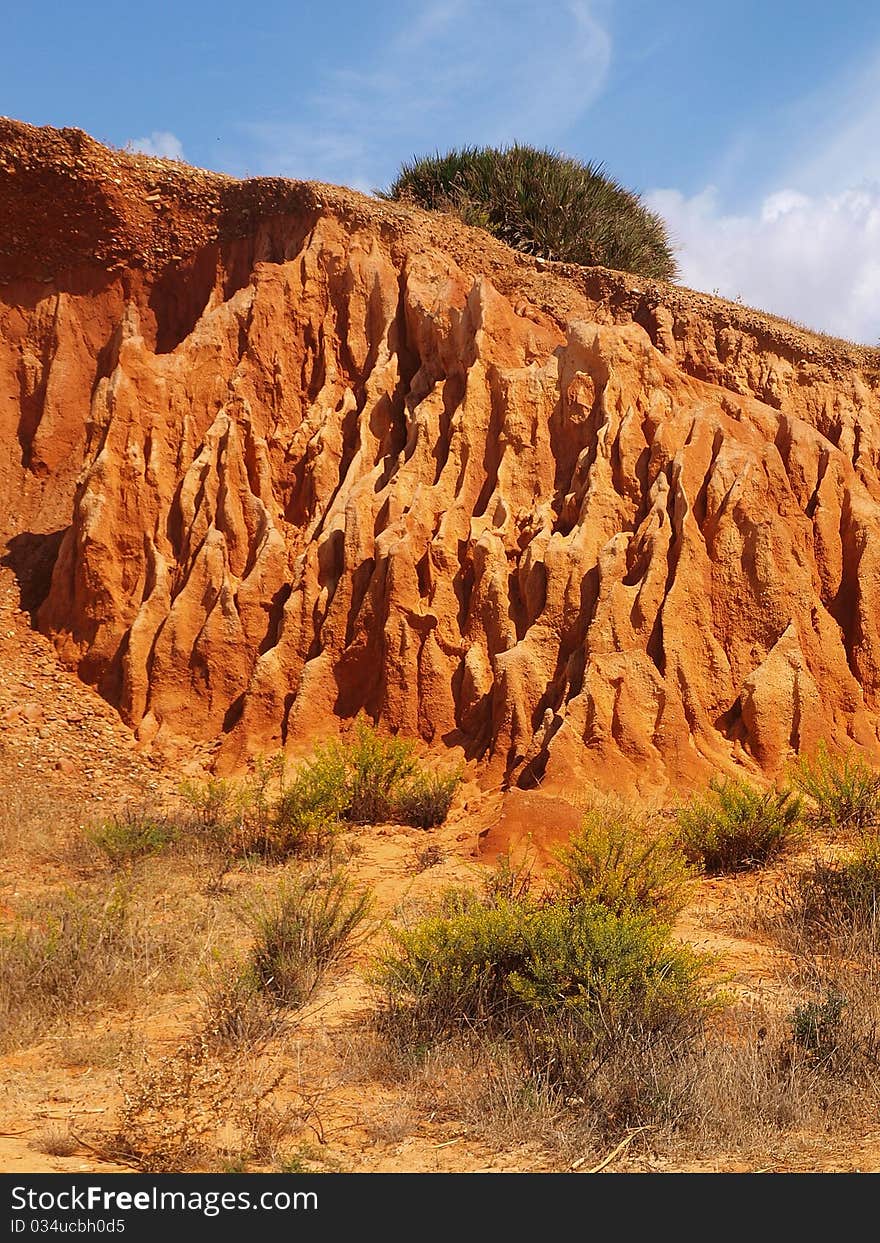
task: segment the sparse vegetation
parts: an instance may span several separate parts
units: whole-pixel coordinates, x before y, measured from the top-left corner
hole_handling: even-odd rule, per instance
[[[252,914],[255,937],[249,967],[260,989],[285,1007],[298,1008],[310,998],[329,967],[353,947],[362,931],[370,906],[368,895],[354,893],[345,872],[338,870],[323,874],[313,873],[287,882],[275,893],[254,907]]]
[[[0,855],[6,858],[17,852],[31,853],[35,848],[44,853],[48,851],[66,859],[72,842],[85,843],[88,853],[94,853],[94,848],[82,835],[79,828],[88,818],[89,808],[85,799],[65,795],[45,781],[25,778],[20,770],[10,770],[0,744],[0,760],[7,763],[5,780],[0,776]]]
[[[441,864],[445,858],[445,853],[440,846],[435,843],[430,843],[415,852],[414,871],[421,872]]]
[[[70,1034],[57,1038],[54,1064],[63,1067],[87,1068],[91,1070],[111,1068],[123,1060],[129,1060],[135,1056],[142,1039],[140,1032],[136,1038],[133,1026],[123,1030],[106,1030],[90,1031],[80,1034]]]
[[[280,757],[272,761],[259,762],[253,774],[240,781],[212,779],[203,784],[187,784],[182,792],[189,811],[184,830],[189,839],[230,860],[250,856],[278,862],[292,856],[315,856],[324,853],[331,841],[338,824],[338,787],[321,767],[313,762],[305,764],[288,784],[285,779],[284,766]]]
[[[469,891],[446,891],[437,911],[408,928],[392,930],[390,943],[377,963],[373,978],[380,990],[379,1031],[391,1050],[422,1051],[422,1059],[439,1046],[469,1048],[468,1059],[477,1068],[483,1109],[502,1110],[520,1126],[525,1116],[578,1130],[586,1116],[588,1129],[605,1132],[655,1119],[660,1111],[658,1081],[700,1046],[715,1006],[702,957],[670,940],[668,926],[625,901],[616,909],[579,896],[576,888],[534,896],[528,874],[505,865],[479,895]]]
[[[840,1050],[843,1041],[844,1012],[847,1005],[846,996],[828,988],[821,1000],[811,1000],[795,1007],[789,1020],[794,1044],[819,1061],[829,1063]]]
[[[622,815],[609,834],[607,821],[587,825],[586,850],[574,850],[572,874],[564,869],[545,893],[536,893],[528,873],[504,865],[480,892],[445,891],[435,912],[410,927],[395,931],[373,977],[381,989],[378,1031],[400,1073],[422,1077],[435,1062],[443,1082],[456,1082],[460,1109],[494,1135],[518,1140],[540,1134],[559,1151],[584,1151],[646,1126],[666,1143],[749,1148],[802,1125],[844,1121],[868,1083],[876,1056],[878,1011],[873,964],[844,986],[836,966],[808,957],[789,984],[808,995],[785,1016],[714,1000],[703,960],[669,940],[666,926],[651,916],[651,892],[631,901],[612,852],[610,867],[595,843],[621,835],[626,861],[634,825]],[[674,912],[681,897],[659,885],[659,908]],[[608,905],[582,897],[599,891],[609,897]]]
[[[170,817],[137,807],[127,807],[112,817],[99,823],[89,834],[92,841],[108,859],[113,867],[117,868],[130,864],[136,859],[160,852],[178,840],[179,828]]]
[[[682,851],[670,837],[620,799],[608,798],[586,810],[580,833],[558,852],[559,870],[556,883],[561,892],[579,901],[600,904],[618,915],[628,910],[651,912],[660,920],[673,920],[684,904],[685,885],[692,876]]]
[[[10,1047],[94,1002],[111,1005],[121,1000],[143,980],[174,960],[177,951],[168,937],[151,928],[141,913],[133,911],[126,888],[116,885],[107,893],[97,894],[89,890],[70,891],[35,902],[0,938],[0,1047]]]
[[[798,945],[832,944],[849,947],[848,953],[874,952],[880,939],[880,843],[875,837],[869,837],[860,842],[853,851],[835,860],[815,859],[811,866],[785,878],[778,887],[778,906],[770,916],[769,924],[784,931],[786,941],[794,939]]]
[[[212,1046],[254,1046],[284,1029],[291,1011],[299,1010],[312,996],[329,968],[353,949],[363,936],[370,907],[369,895],[355,892],[343,870],[306,873],[284,882],[274,893],[264,894],[250,905],[249,920],[253,940],[245,962],[221,967],[208,988],[204,1006],[204,1032]]]
[[[222,1049],[255,1048],[282,1032],[289,1016],[268,996],[251,970],[236,961],[217,969],[207,988],[202,1004],[204,1038],[212,1048]]]
[[[49,1127],[34,1138],[33,1145],[34,1149],[46,1155],[61,1157],[70,1157],[78,1151],[80,1145],[68,1128],[57,1124]]]
[[[372,824],[397,820],[423,828],[443,823],[460,779],[460,773],[432,774],[421,771],[412,740],[384,737],[362,718],[357,721],[351,741],[333,739],[317,747],[288,781],[281,760],[259,763],[254,774],[240,782],[216,779],[183,787],[187,809],[179,835],[203,845],[230,860],[247,855],[274,862],[293,856],[315,857],[326,853],[343,823]]]
[[[265,1166],[280,1158],[282,1141],[306,1122],[311,1108],[279,1103],[277,1091],[283,1074],[252,1063],[238,1066],[234,1074],[215,1056],[208,1042],[198,1039],[186,1041],[174,1053],[128,1069],[123,1078],[123,1102],[112,1129],[103,1136],[101,1146],[108,1159],[123,1160],[144,1171],[156,1173],[198,1169],[221,1169],[227,1172],[242,1172],[252,1163]]]
[[[376,1024],[336,1016],[335,998],[345,996],[346,957],[368,930],[360,892],[328,863],[286,866],[276,888],[275,854],[255,849],[222,893],[196,888],[210,859],[223,855],[190,806],[168,815],[179,835],[159,846],[133,817],[120,813],[122,881],[91,860],[88,883],[21,907],[0,938],[0,1018],[6,1048],[48,1039],[51,1074],[89,1065],[99,1104],[118,1068],[125,1097],[117,1116],[88,1112],[72,1124],[84,1148],[64,1128],[40,1121],[20,1142],[49,1155],[100,1153],[142,1170],[309,1170],[357,1160],[344,1138],[353,1122],[378,1155],[407,1138],[415,1153],[459,1132],[497,1150],[527,1144],[529,1156],[549,1168],[589,1168],[632,1136],[619,1164],[675,1166],[677,1160],[746,1161],[758,1167],[803,1154],[819,1133],[830,1146],[847,1143],[852,1119],[873,1097],[880,1025],[877,984],[880,843],[869,823],[813,863],[769,876],[754,899],[762,935],[786,949],[766,1008],[723,996],[725,962],[706,963],[666,933],[692,880],[662,820],[612,798],[589,807],[581,829],[549,873],[506,861],[470,888],[444,888],[444,875],[425,875],[371,975],[379,991]],[[170,1057],[157,1056],[155,1014],[161,1017],[161,1049],[167,1049],[169,1007],[155,1008],[155,989],[192,985],[193,967],[224,945],[193,1030]],[[356,835],[363,852],[351,864],[355,876],[390,850],[401,869],[430,868],[445,852],[429,837]],[[349,770],[344,765],[322,770],[333,797],[332,834],[345,825]],[[213,824],[236,824],[235,783],[208,783]],[[262,795],[251,787],[246,815],[273,817],[284,786],[274,772]],[[53,845],[51,869],[78,867]],[[306,1158],[308,1132],[321,1151]],[[329,970],[343,991],[325,988]]]
[[[528,861],[514,862],[508,853],[499,858],[494,869],[485,876],[482,885],[482,899],[485,905],[494,905],[502,901],[525,902],[533,891],[533,876],[531,867]],[[446,892],[441,899],[441,908],[448,910],[449,914],[468,907],[477,899],[469,890],[453,889]]]
[[[808,959],[781,986],[802,997],[788,1014],[729,1002],[682,1024],[653,1029],[636,1024],[611,1028],[600,1044],[584,1044],[578,1024],[562,1010],[552,1024],[517,1026],[514,1039],[482,1028],[468,1028],[441,1038],[411,1027],[380,1027],[385,1054],[381,1064],[404,1088],[411,1082],[417,1100],[445,1091],[458,1115],[497,1144],[541,1140],[558,1160],[604,1150],[643,1126],[650,1132],[650,1149],[690,1160],[698,1154],[756,1156],[764,1166],[768,1149],[780,1154],[806,1128],[828,1134],[849,1125],[853,1111],[874,1095],[879,1011],[875,957],[854,975],[848,961]]]
[[[708,873],[738,872],[762,866],[782,851],[800,831],[801,800],[788,789],[761,792],[743,779],[712,779],[707,790],[678,809],[677,816],[679,839],[688,861],[701,865]]]
[[[834,755],[822,741],[812,758],[801,755],[791,766],[790,774],[792,782],[808,801],[807,818],[811,828],[829,830],[836,833],[852,830],[863,832],[880,827],[880,772],[872,768],[864,759],[850,751],[842,755]]]
[[[667,280],[674,279],[677,266],[662,217],[649,210],[636,195],[605,174],[601,166],[584,163],[556,152],[515,144],[506,148],[467,147],[406,162],[385,197],[414,203],[428,210],[452,212],[469,224],[483,228],[517,250],[549,259],[591,266],[599,265]]]

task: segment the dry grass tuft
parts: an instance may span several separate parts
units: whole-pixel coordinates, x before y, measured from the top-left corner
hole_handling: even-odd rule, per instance
[[[444,850],[436,843],[431,843],[416,851],[412,870],[416,873],[420,873],[443,863],[446,857]]]
[[[286,1141],[309,1130],[323,1138],[314,1100],[298,1093],[291,1099],[279,1090],[287,1071],[254,1058],[229,1060],[218,1058],[206,1039],[196,1038],[184,1042],[173,1054],[128,1068],[122,1076],[123,1102],[112,1129],[101,1137],[101,1148],[108,1158],[123,1161],[152,1173],[203,1170],[242,1170],[254,1165],[264,1167],[283,1161]]]
[[[371,905],[368,896],[355,891],[343,869],[310,871],[288,878],[272,892],[261,894],[250,902],[247,915],[252,941],[245,960],[225,964],[216,972],[203,1001],[204,1033],[215,1048],[254,1047],[281,1033],[313,996],[332,967],[346,957],[365,936],[365,922]]]
[[[85,884],[48,894],[26,905],[0,937],[0,1050],[20,1046],[65,1025],[78,1014],[93,1008],[119,1008],[168,988],[186,986],[208,948],[213,920],[209,909],[183,901],[172,903],[166,895],[116,880],[108,886]]]
[[[78,834],[88,815],[87,804],[66,794],[60,794],[50,786],[24,776],[19,780],[0,783],[0,850],[5,855],[24,853],[52,853],[63,848],[65,839]]]
[[[71,1157],[81,1148],[79,1142],[66,1127],[58,1126],[51,1126],[33,1138],[31,1146],[37,1151],[46,1155],[62,1157]]]

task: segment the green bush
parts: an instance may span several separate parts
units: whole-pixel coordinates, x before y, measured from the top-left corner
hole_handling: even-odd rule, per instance
[[[831,933],[857,925],[869,927],[874,925],[880,912],[880,842],[875,838],[866,838],[854,852],[836,861],[815,860],[811,868],[801,873],[797,878],[793,893],[789,892],[787,904],[790,913],[796,913],[805,925],[824,929]]]
[[[289,784],[285,780],[283,762],[278,759],[259,762],[254,773],[238,782],[213,778],[204,783],[186,783],[181,792],[189,810],[184,835],[213,851],[234,858],[255,855],[267,860],[281,860],[295,855],[314,856],[325,851],[337,827],[342,804],[340,790],[341,772],[331,772],[316,759],[303,765]]]
[[[801,800],[787,789],[762,793],[742,779],[713,779],[705,793],[694,798],[677,811],[678,834],[686,857],[691,863],[699,863],[709,874],[747,870],[761,866],[782,851],[800,829]]]
[[[361,718],[356,724],[353,741],[348,746],[334,740],[325,749],[326,756],[340,763],[345,773],[346,806],[343,813],[349,821],[359,824],[374,824],[394,818],[398,797],[416,774],[418,767],[412,740],[393,737],[383,737]]]
[[[423,828],[443,823],[460,779],[460,773],[432,775],[421,772],[412,740],[383,736],[363,719],[357,720],[351,741],[333,740],[316,746],[311,757],[301,764],[291,779],[286,778],[282,758],[257,763],[255,772],[239,782],[213,778],[203,783],[188,783],[180,790],[187,808],[181,822],[180,836],[230,858],[256,855],[270,861],[296,856],[316,856],[325,853],[343,822],[368,825],[396,819]]]
[[[880,822],[880,774],[860,757],[850,752],[840,756],[832,755],[823,741],[812,759],[802,756],[792,765],[790,773],[792,782],[809,801],[808,820],[812,827],[843,831],[854,829],[862,832],[877,827]]]
[[[506,148],[470,147],[416,159],[402,166],[399,175],[383,197],[415,203],[425,209],[454,212],[467,223],[484,228],[515,249],[544,258],[590,266],[599,265],[667,280],[675,279],[676,264],[662,217],[646,208],[637,195],[604,174],[601,166],[586,164],[555,152],[515,144]]]
[[[254,932],[254,942],[245,974],[256,988],[287,1008],[300,1008],[312,995],[327,970],[357,943],[370,907],[367,895],[354,893],[346,876],[341,870],[322,875],[310,874],[290,881],[252,910],[251,919]]]
[[[427,774],[419,773],[412,777],[401,789],[395,800],[395,816],[404,823],[415,827],[427,829],[441,825],[446,819],[457,788],[461,781],[461,773],[457,771],[452,773]]]
[[[93,828],[89,834],[90,839],[103,852],[114,867],[121,867],[139,858],[158,853],[178,840],[179,828],[171,818],[147,810],[129,807]]]
[[[179,789],[185,808],[181,817],[182,837],[209,850],[232,857],[239,857],[257,853],[267,855],[272,854],[271,831],[272,811],[275,799],[273,788],[280,791],[283,781],[283,766],[280,759],[269,761],[259,761],[254,772],[239,781],[210,778],[204,782],[186,782]]]
[[[418,827],[432,827],[444,821],[461,778],[460,772],[432,775],[421,771],[412,740],[382,735],[361,717],[356,723],[352,741],[333,740],[317,747],[313,758],[301,769],[293,788],[303,790],[293,796],[298,805],[303,798],[311,811],[357,824],[373,824],[396,820]]]
[[[226,850],[234,833],[234,826],[239,817],[239,806],[240,798],[232,782],[216,778],[210,778],[203,782],[187,781],[181,784],[179,793],[185,808],[182,818],[186,825],[186,837],[198,844],[214,850]]]
[[[821,1001],[811,1001],[796,1007],[789,1018],[792,1042],[814,1059],[825,1062],[833,1059],[843,1042],[843,1019],[847,1001],[845,997],[832,988],[827,988]]]
[[[277,855],[319,855],[327,849],[339,827],[341,817],[346,809],[345,772],[343,763],[331,756],[324,757],[319,749],[313,759],[308,761],[298,770],[290,784],[286,785],[272,810],[271,833]]]
[[[599,905],[562,901],[536,902],[526,899],[462,902],[455,911],[428,917],[411,928],[393,931],[391,943],[377,964],[374,977],[386,996],[386,1020],[401,1020],[430,1038],[464,1029],[509,1037],[528,1027],[545,1034],[564,1021],[575,1022],[581,1043],[592,1046],[610,1033],[636,1027],[654,1032],[702,1013],[706,999],[700,982],[701,962],[688,947],[670,944],[667,928],[644,915],[626,911],[618,915]]]
[[[608,800],[603,804],[589,809],[584,816],[580,833],[557,853],[560,869],[555,881],[560,892],[581,901],[600,904],[618,915],[628,910],[652,912],[661,920],[673,920],[684,904],[685,885],[692,875],[681,849],[665,835],[659,833],[640,815],[621,802]]]

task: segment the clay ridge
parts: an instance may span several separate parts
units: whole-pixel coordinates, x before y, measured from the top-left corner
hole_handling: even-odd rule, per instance
[[[584,777],[606,785],[685,783],[740,765],[770,774],[821,737],[877,749],[880,676],[876,556],[872,547],[880,503],[877,353],[834,343],[715,299],[601,270],[550,270],[455,222],[329,187],[274,181],[239,183],[157,160],[108,152],[71,130],[45,133],[6,122],[0,203],[29,203],[72,157],[83,161],[61,219],[39,222],[12,256],[0,312],[0,413],[8,534],[39,548],[52,574],[36,617],[66,659],[117,708],[144,741],[186,737],[217,741],[221,765],[239,766],[255,751],[298,747],[360,710],[435,747],[457,745],[508,782],[562,787]],[[38,253],[52,279],[34,280]]]

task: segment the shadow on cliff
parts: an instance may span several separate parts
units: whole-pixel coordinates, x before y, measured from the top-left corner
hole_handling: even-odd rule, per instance
[[[30,615],[31,626],[36,627],[36,613],[48,594],[51,583],[52,574],[66,527],[49,533],[21,532],[7,541],[5,554],[0,560],[0,564],[11,569],[16,579],[20,594],[20,607]]]

